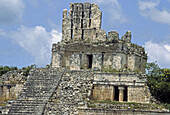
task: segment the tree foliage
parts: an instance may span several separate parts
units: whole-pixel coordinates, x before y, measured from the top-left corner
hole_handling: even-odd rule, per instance
[[[6,66],[0,66],[0,76],[1,76],[9,71],[15,70],[19,70],[18,69],[17,67],[10,66],[12,67]],[[32,64],[32,65],[25,67],[22,68],[22,70],[25,70],[24,75],[27,76],[28,76],[29,71],[34,68],[36,68],[37,65],[36,64]]]
[[[148,85],[150,89],[152,95],[158,100],[163,103],[169,103],[170,105],[170,69],[168,69],[164,68],[162,69],[154,62],[150,63],[147,63],[146,66],[146,73],[148,81]]]
[[[0,76],[1,76],[9,71],[15,70],[19,69],[17,67],[13,67],[5,66],[0,66]]]
[[[30,70],[34,68],[36,68],[37,65],[35,64],[31,64],[33,65],[26,67],[21,68],[24,70],[25,70],[24,75],[27,76],[28,76]]]

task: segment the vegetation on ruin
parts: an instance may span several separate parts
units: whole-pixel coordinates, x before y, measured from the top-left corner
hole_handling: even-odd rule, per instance
[[[19,69],[16,67],[10,66],[12,67],[6,66],[0,66],[0,76],[1,76],[9,71],[15,70]]]
[[[146,66],[146,72],[148,83],[149,88],[151,93],[153,97],[162,103],[163,103],[167,106],[166,107],[170,109],[170,97],[169,99],[170,95],[170,69],[162,68],[162,69],[154,62],[150,63],[147,63]]]
[[[135,102],[118,102],[118,101],[97,101],[97,100],[90,100],[90,101],[88,101],[88,107],[90,107],[90,108],[105,109],[103,107],[107,108],[108,109],[108,107],[113,107],[113,108],[116,107],[121,109],[130,109],[130,110],[133,110],[136,109],[136,110],[156,110],[159,109],[159,110],[165,109],[165,105],[151,104],[150,103],[135,103]],[[104,104],[107,104],[108,105],[108,107],[106,106]],[[102,103],[104,106],[102,106]],[[111,106],[109,106],[110,104]],[[113,106],[112,106],[113,105]]]
[[[21,68],[24,70],[25,70],[24,75],[27,76],[28,76],[30,70],[34,68],[36,68],[37,65],[35,64],[31,64],[33,65],[26,67]]]
[[[111,68],[103,68],[102,71],[105,72],[111,72],[112,73],[119,72],[119,70]]]
[[[18,68],[14,66],[9,67],[11,66],[0,66],[0,76],[1,76],[6,73],[10,71],[17,70],[18,70]],[[32,64],[32,65],[25,67],[22,68],[22,70],[25,70],[24,75],[27,76],[30,70],[34,68],[36,68],[36,64]]]
[[[0,107],[2,107],[6,106],[7,102],[10,100],[15,100],[17,98],[13,97],[9,97],[9,98],[4,97],[0,97]]]

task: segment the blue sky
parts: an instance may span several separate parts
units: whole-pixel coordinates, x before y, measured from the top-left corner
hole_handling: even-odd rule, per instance
[[[107,32],[114,30],[119,32],[120,37],[123,36],[126,31],[130,30],[132,33],[132,42],[145,47],[145,49],[148,54],[148,62],[156,61],[161,67],[170,68],[170,4],[170,0],[0,0],[0,65],[16,66],[20,68],[32,64],[36,64],[40,67],[45,67],[45,65],[50,64],[51,54],[51,47],[52,43],[56,43],[61,40],[62,17],[62,13],[63,9],[69,9],[69,2],[89,2],[98,4],[102,13],[102,28]]]

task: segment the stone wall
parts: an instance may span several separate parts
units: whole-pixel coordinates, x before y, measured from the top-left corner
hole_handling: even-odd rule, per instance
[[[89,100],[90,94],[91,94],[93,77],[93,72],[91,71],[66,71],[63,76],[58,87],[47,104],[46,105],[44,113],[45,115],[62,114],[78,114],[78,107],[83,107],[87,106],[86,100]]]
[[[14,85],[0,85],[0,98],[10,99],[14,98],[13,99],[17,98],[21,91],[23,87],[23,84],[18,84]]]
[[[148,88],[146,84],[146,77],[143,75],[132,73],[110,73],[96,72],[98,73],[94,73],[94,80],[93,85],[94,83],[93,90],[93,94],[92,92],[93,99],[98,100],[102,100],[102,101],[106,100],[115,101],[123,101],[132,102],[145,103],[149,103],[150,101],[151,95]]]
[[[105,101],[114,101],[114,93],[115,89],[114,91],[114,86],[110,85],[94,85],[92,91],[92,98],[90,98],[94,100]]]
[[[5,74],[4,73],[1,77],[0,75],[0,98],[7,98],[5,99],[13,98],[17,98],[20,93],[27,78],[24,74],[25,70],[12,70],[14,71],[10,71]]]
[[[102,69],[112,70],[115,69],[119,71],[119,70],[124,69],[131,71],[139,71],[144,73],[145,72],[144,65],[146,62],[146,57],[144,57],[143,53],[142,55],[140,50],[136,50],[135,52],[130,52],[130,50],[124,50],[128,48],[128,46],[124,45],[123,46],[119,43],[108,43],[110,44],[104,43],[100,44],[80,43],[73,43],[65,44],[60,43],[56,44],[53,44],[52,53],[52,57],[51,66],[54,67],[65,67],[69,68],[73,70],[87,69],[87,68],[91,69],[92,67],[93,69],[97,68],[101,70]],[[91,56],[91,68],[87,67],[89,66],[90,61],[89,56]],[[121,48],[123,47],[124,49]]]

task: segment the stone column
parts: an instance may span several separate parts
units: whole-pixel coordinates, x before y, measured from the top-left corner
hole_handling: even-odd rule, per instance
[[[114,86],[110,86],[111,88],[111,101],[114,101],[115,91],[115,90]]]
[[[6,99],[8,99],[10,95],[10,91],[8,87],[9,86],[4,86],[3,89],[4,95]]]
[[[125,88],[121,86],[119,88],[118,86],[119,92],[119,101],[122,102],[123,102],[124,96],[124,92]]]

